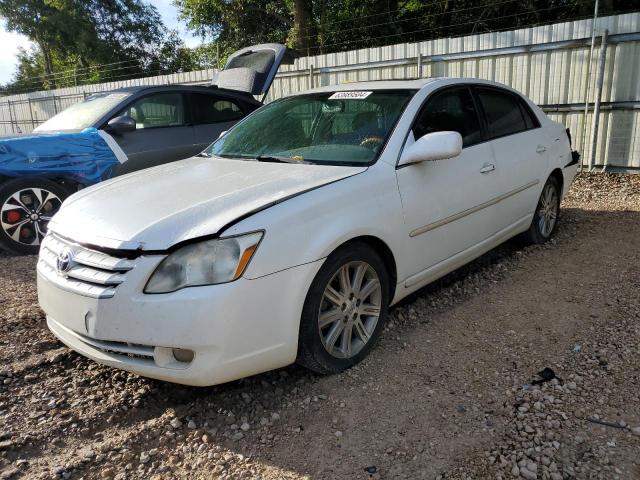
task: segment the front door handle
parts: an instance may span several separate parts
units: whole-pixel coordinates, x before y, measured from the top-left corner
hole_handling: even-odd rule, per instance
[[[541,145],[538,145],[536,149],[536,153],[541,154],[545,152],[546,152],[546,147]]]
[[[491,163],[484,163],[481,168],[480,171],[480,173],[487,173],[491,172],[495,170],[495,165]]]

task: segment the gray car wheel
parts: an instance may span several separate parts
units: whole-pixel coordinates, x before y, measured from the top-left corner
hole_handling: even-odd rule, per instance
[[[319,373],[339,372],[361,361],[369,352],[374,345],[384,323],[390,295],[389,275],[381,258],[371,247],[363,243],[356,242],[346,245],[329,256],[314,279],[305,301],[301,322],[297,362]]]

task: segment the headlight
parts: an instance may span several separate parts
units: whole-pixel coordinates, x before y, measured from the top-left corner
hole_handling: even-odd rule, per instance
[[[204,241],[184,246],[172,253],[159,264],[144,288],[144,293],[169,293],[190,286],[198,286],[224,283],[233,281],[241,276],[249,263],[263,235],[263,232],[256,232],[244,235]]]

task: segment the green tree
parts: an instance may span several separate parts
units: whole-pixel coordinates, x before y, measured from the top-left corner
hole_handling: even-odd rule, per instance
[[[176,5],[181,13],[181,17],[187,22],[187,27],[204,38],[210,38],[215,40],[220,48],[220,56],[225,56],[233,51],[245,46],[258,43],[282,42],[286,39],[292,24],[291,8],[287,1],[279,0],[268,0],[264,1],[254,0],[175,0]]]
[[[89,82],[113,80],[138,75],[164,73],[194,68],[194,58],[186,48],[175,32],[167,31],[156,8],[140,0],[0,0],[0,17],[5,19],[8,30],[16,31],[25,35],[35,43],[37,51],[23,54],[19,59],[18,69],[14,83],[25,86],[29,77],[34,87],[51,88]]]
[[[304,53],[322,53],[492,31],[587,17],[593,13],[594,0],[502,0],[498,3],[487,0],[438,0],[432,1],[408,0],[273,0],[259,2],[255,0],[174,0],[189,28],[203,36],[211,38],[223,46],[226,52],[254,43],[273,42],[286,43]],[[605,15],[638,9],[637,0],[602,0],[600,4],[600,14]]]

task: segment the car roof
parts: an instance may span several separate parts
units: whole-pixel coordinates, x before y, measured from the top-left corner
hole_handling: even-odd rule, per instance
[[[303,92],[294,93],[289,96],[304,94],[341,91],[366,90],[419,90],[432,83],[451,84],[456,84],[460,83],[469,84],[488,85],[513,90],[511,87],[500,83],[476,78],[454,77],[437,77],[412,80],[383,80],[337,84],[325,86],[307,90]]]
[[[214,92],[229,96],[233,96],[241,98],[244,100],[258,102],[254,97],[247,93],[241,91],[219,88],[211,86],[176,84],[164,84],[162,85],[143,85],[123,87],[116,89],[105,91],[90,92],[91,94],[98,93],[124,93],[137,94],[142,92],[165,91],[170,91],[174,90],[179,91],[187,91],[212,93]]]

